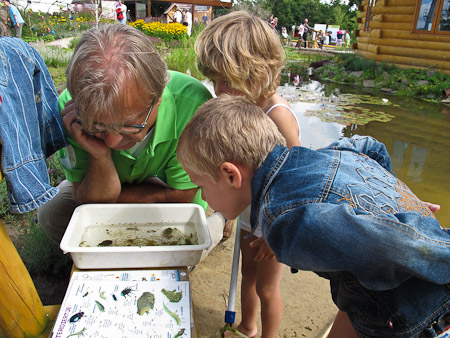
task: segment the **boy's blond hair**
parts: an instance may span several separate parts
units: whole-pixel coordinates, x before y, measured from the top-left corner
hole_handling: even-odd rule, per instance
[[[243,97],[224,94],[216,98],[212,98],[201,106],[182,132],[177,149],[177,157],[182,166],[200,175],[207,175],[215,181],[219,175],[220,166],[224,162],[230,162],[243,165],[250,169],[254,172],[262,163],[268,154],[278,145],[286,145],[285,139],[281,134],[273,121],[258,107]]]
[[[235,11],[215,19],[200,33],[195,43],[195,49],[198,67],[205,76],[221,78],[228,80],[231,87],[238,90],[255,103],[261,97],[267,98],[274,94],[280,82],[280,73],[285,60],[285,53],[278,35],[274,29],[265,21],[244,11]]]

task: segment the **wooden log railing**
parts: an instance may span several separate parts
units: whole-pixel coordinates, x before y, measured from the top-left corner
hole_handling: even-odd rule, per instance
[[[0,337],[16,338],[31,337],[48,337],[52,324],[58,313],[60,305],[47,306],[43,306],[30,275],[27,270],[2,222],[0,220],[0,330]],[[2,177],[0,172],[0,182]]]

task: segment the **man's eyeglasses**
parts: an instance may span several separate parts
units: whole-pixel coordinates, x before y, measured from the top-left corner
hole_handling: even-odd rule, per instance
[[[143,123],[136,125],[129,125],[109,126],[102,123],[94,122],[93,125],[93,130],[85,130],[86,134],[93,135],[97,133],[108,133],[112,131],[119,134],[137,134],[141,132],[145,128],[154,106],[154,101],[151,106]],[[82,120],[80,118],[76,117],[75,121],[83,126]]]

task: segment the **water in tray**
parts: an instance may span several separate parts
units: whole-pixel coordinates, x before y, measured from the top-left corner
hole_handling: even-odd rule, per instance
[[[124,247],[135,246],[161,246],[184,245],[198,245],[198,239],[194,222],[180,223],[162,224],[152,223],[142,224],[130,223],[108,224],[99,224],[87,226],[84,231],[79,247],[97,247],[120,246]]]

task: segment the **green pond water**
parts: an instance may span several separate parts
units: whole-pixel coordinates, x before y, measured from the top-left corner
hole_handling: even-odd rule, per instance
[[[443,227],[450,227],[450,106],[427,102],[411,98],[400,98],[387,94],[365,93],[363,89],[324,83],[308,79],[306,74],[305,79],[297,88],[290,81],[286,84],[287,76],[279,91],[290,103],[299,121],[302,133],[301,140],[303,145],[316,149],[327,145],[343,136],[349,137],[356,134],[372,136],[385,144],[392,159],[392,166],[394,173],[412,189],[417,196],[423,200],[440,204],[442,210],[435,214]]]
[[[349,137],[356,134],[372,136],[385,144],[392,159],[392,168],[395,174],[412,189],[415,194],[423,200],[441,205],[441,210],[435,214],[442,226],[450,228],[450,107],[443,104],[431,103],[412,98],[401,98],[388,94],[378,94],[359,88],[315,81],[309,78],[307,66],[296,70],[302,72],[302,82],[296,86],[292,83],[294,79],[285,72],[282,77],[282,83],[277,92],[289,101],[300,124],[302,145],[315,149],[326,146],[344,136]],[[205,80],[203,83],[213,92],[212,85]]]

